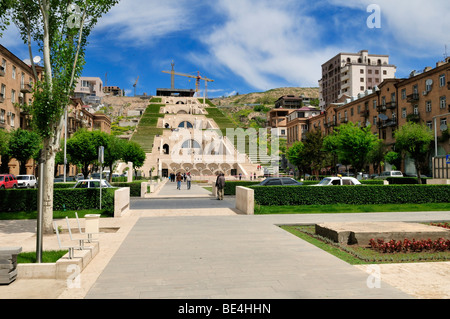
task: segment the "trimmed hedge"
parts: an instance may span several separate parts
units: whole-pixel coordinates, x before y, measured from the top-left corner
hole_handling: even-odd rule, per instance
[[[99,189],[55,189],[53,201],[54,210],[72,210],[95,209],[99,209]],[[38,206],[38,189],[24,189],[22,190],[3,190],[0,194],[0,212],[29,212],[36,211]],[[103,189],[102,196],[102,210],[108,213],[114,213],[114,192],[116,189],[110,188],[108,189]]]
[[[386,179],[388,181],[390,185],[414,185],[418,184],[418,178],[414,177],[390,177]],[[422,184],[426,184],[427,178],[422,178]]]
[[[399,204],[446,203],[450,203],[450,185],[444,185],[362,185],[360,186],[332,186],[328,187],[315,186],[286,187],[278,186],[269,187],[250,186],[255,192],[255,203],[265,206],[289,206],[312,205],[347,204],[365,205],[368,204]]]
[[[130,189],[130,197],[140,197],[141,195],[141,183],[145,181],[136,181],[131,183],[123,182],[111,183],[112,187],[125,188],[129,187]]]
[[[236,195],[236,187],[241,186],[246,187],[258,185],[261,182],[256,181],[250,182],[252,181],[227,181],[225,184],[224,194],[233,196]]]

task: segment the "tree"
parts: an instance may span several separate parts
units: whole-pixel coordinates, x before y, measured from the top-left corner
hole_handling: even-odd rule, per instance
[[[79,165],[81,166],[84,178],[88,178],[89,174],[92,173],[92,165],[98,163],[98,151],[100,146],[104,146],[107,150],[109,142],[109,136],[105,133],[98,131],[94,131],[80,130],[75,133],[74,136],[67,141],[67,153],[70,157],[72,164]]]
[[[307,166],[304,161],[305,155],[304,150],[305,152],[305,147],[303,143],[299,141],[299,142],[294,143],[287,151],[287,156],[288,160],[292,165],[296,166],[299,172],[299,177],[304,174],[305,170]]]
[[[358,172],[362,171],[369,161],[369,152],[375,147],[378,142],[378,137],[371,132],[370,126],[363,128],[361,128],[350,122],[350,123],[341,125],[336,129],[337,139],[337,151],[339,159],[342,163],[349,163]]]
[[[39,79],[36,67],[32,62],[35,86],[31,111],[34,129],[43,138],[43,150],[40,159],[45,163],[43,195],[43,229],[45,233],[50,233],[54,230],[52,226],[53,214],[53,185],[55,157],[59,150],[62,130],[64,122],[64,113],[69,103],[69,99],[80,75],[85,62],[85,50],[87,46],[87,39],[99,19],[119,1],[113,0],[75,0],[71,2],[54,0],[3,0],[0,5],[0,31],[4,30],[11,22],[16,25],[23,41],[28,46],[31,62],[33,58],[33,43],[42,52],[44,65],[43,77]]]
[[[145,152],[139,144],[135,142],[128,142],[125,146],[124,155],[122,159],[126,162],[132,162],[133,164],[133,168],[135,171],[135,177],[137,174],[137,169],[143,166],[146,159],[146,154]]]
[[[433,133],[426,125],[409,122],[402,126],[395,134],[396,144],[396,148],[405,152],[410,155],[414,162],[418,177],[418,182],[421,183],[421,172],[427,168],[429,156],[432,149],[432,143],[434,139]]]
[[[9,143],[9,154],[11,158],[15,158],[19,163],[20,167],[20,174],[26,174],[26,165],[27,161],[35,155],[41,148],[41,144],[40,136],[36,133],[25,130],[19,128],[12,132],[11,137]]]
[[[9,169],[8,165],[10,160],[9,151],[9,140],[11,135],[10,133],[3,130],[0,130],[0,154],[1,160],[0,173],[9,173]]]
[[[331,165],[333,172],[334,170],[336,175],[337,173],[337,166],[339,158],[338,157],[338,147],[339,139],[336,131],[334,131],[334,132],[326,136],[323,141],[323,150],[325,153],[327,157],[331,158]]]
[[[113,181],[112,180],[112,174],[114,170],[114,166],[116,162],[123,159],[125,154],[126,146],[128,142],[117,137],[112,135],[108,136],[108,146],[105,150],[104,159],[104,166],[109,167],[110,171],[109,178],[109,182]]]
[[[316,129],[316,130],[308,132],[304,143],[304,151],[305,161],[309,163],[309,167],[310,167],[312,171],[319,175],[320,171],[323,167],[326,159],[326,155],[323,149],[323,144],[324,138],[321,129]]]
[[[400,153],[393,151],[389,151],[385,156],[385,162],[386,162],[391,165],[392,165],[394,171],[395,170],[399,170],[401,166],[402,157]]]
[[[386,150],[386,145],[383,140],[379,139],[374,145],[373,149],[369,152],[368,157],[368,161],[373,165],[374,169],[374,171],[380,173],[381,168],[383,165],[385,160]]]

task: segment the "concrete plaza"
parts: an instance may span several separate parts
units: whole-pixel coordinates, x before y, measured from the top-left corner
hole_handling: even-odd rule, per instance
[[[233,208],[233,197],[221,202],[204,195],[203,188],[194,184],[190,192],[181,197],[174,184],[166,184],[161,191],[162,197],[144,200],[133,198],[130,212],[121,218],[99,220],[102,227],[120,227],[117,232],[101,234],[100,239],[100,252],[81,273],[78,287],[70,289],[65,281],[49,280],[18,280],[9,286],[0,286],[0,299],[20,299],[24,298],[59,299],[394,299],[427,298],[439,299],[450,298],[450,263],[380,265],[381,284],[378,288],[371,285],[370,266],[352,266],[281,229],[278,225],[293,224],[309,224],[333,222],[396,221],[414,222],[450,220],[450,212],[290,215],[262,216],[242,216]],[[0,239],[3,245],[12,246],[22,245],[25,251],[33,248],[33,223],[29,221],[0,222]],[[44,242],[46,250],[54,245],[54,238],[48,237]],[[177,198],[170,198],[170,193],[179,194]]]

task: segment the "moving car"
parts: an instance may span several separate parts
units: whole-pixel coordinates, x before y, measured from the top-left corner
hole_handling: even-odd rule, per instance
[[[0,177],[0,189],[14,189],[18,187],[18,183],[17,180],[14,175],[8,174],[1,174]]]
[[[37,186],[37,181],[35,176],[33,175],[19,175],[17,176],[18,186],[20,188],[36,188]]]
[[[286,177],[271,177],[266,179],[257,186],[300,186],[304,184],[296,180],[292,178]]]
[[[79,180],[73,188],[75,189],[90,188],[100,188],[100,180],[98,179],[94,179],[90,180]],[[108,181],[102,179],[101,181],[102,183],[102,188],[112,188],[113,186],[107,182]]]
[[[346,185],[361,185],[361,184],[356,178],[350,177],[326,177],[318,184],[313,186],[331,186],[335,185],[339,186]]]

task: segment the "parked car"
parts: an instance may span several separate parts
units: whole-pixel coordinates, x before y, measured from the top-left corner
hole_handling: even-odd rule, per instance
[[[17,176],[18,186],[20,188],[36,188],[37,186],[37,181],[35,176],[33,175],[19,175]]]
[[[316,186],[330,186],[334,185],[338,186],[345,185],[361,185],[361,184],[356,178],[350,177],[326,177],[319,184],[313,185]]]
[[[257,186],[300,186],[304,184],[300,182],[292,178],[286,177],[271,177],[266,179]]]
[[[15,176],[10,174],[4,174],[0,175],[0,189],[14,189],[18,187],[18,182]]]
[[[400,171],[385,171],[379,176],[375,177],[375,179],[386,179],[390,177],[404,177],[403,173]]]
[[[90,188],[100,188],[100,180],[98,179],[93,179],[89,180],[79,180],[73,188],[75,189]],[[108,181],[102,179],[101,181],[102,183],[102,188],[112,188],[113,186],[107,182]]]

